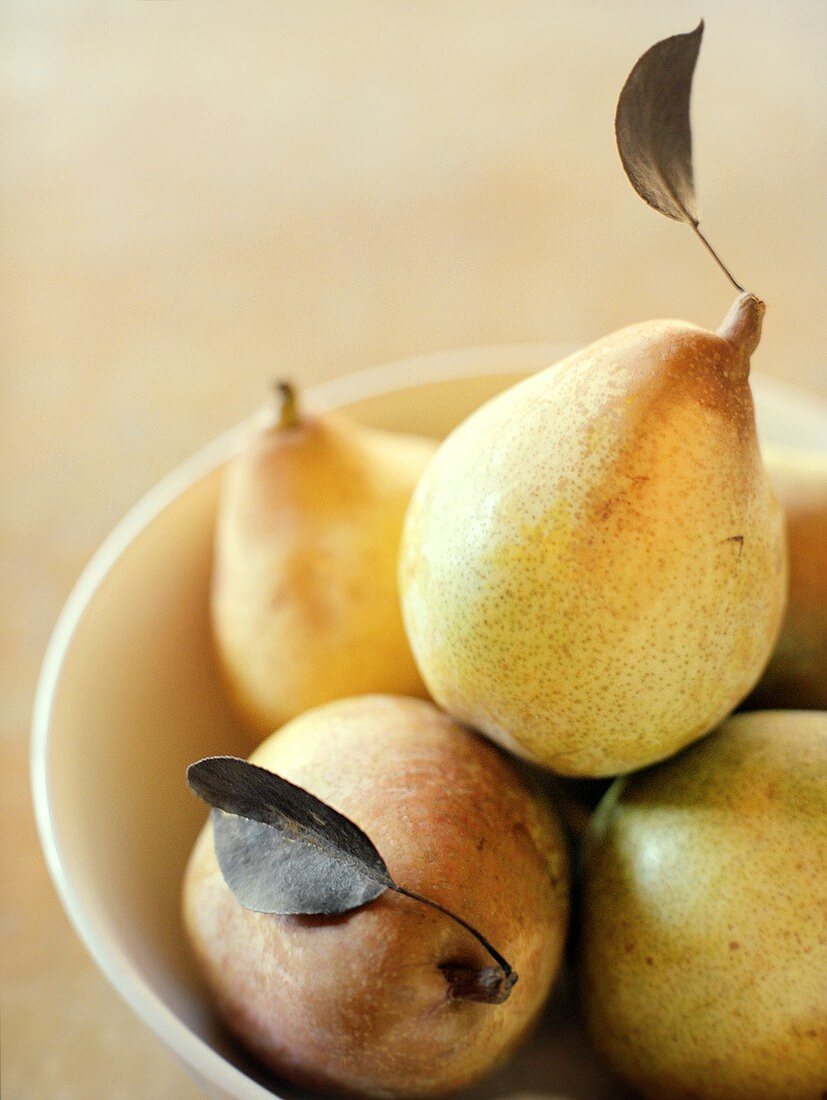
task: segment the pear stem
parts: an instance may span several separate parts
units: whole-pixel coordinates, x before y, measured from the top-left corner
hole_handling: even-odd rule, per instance
[[[740,293],[744,293],[744,287],[737,282],[722,261],[700,229],[698,223],[694,222],[690,222],[692,228],[728,279],[732,284]]]
[[[718,334],[736,348],[747,360],[759,345],[765,308],[764,303],[754,293],[743,293],[733,303],[718,330]]]
[[[426,905],[440,912],[469,932],[484,948],[497,964],[497,967],[474,971],[470,968],[450,965],[445,967],[446,975],[457,999],[485,1000],[490,1003],[500,1003],[507,999],[518,977],[516,973],[505,959],[482,934],[466,921],[438,903],[403,887],[395,885],[391,888],[399,894]]]
[[[300,421],[296,391],[292,385],[285,380],[278,380],[273,383],[273,387],[277,403],[278,425],[280,429],[291,429],[297,427]]]

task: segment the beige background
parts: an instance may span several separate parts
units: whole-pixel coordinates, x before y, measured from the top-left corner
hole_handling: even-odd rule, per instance
[[[672,313],[714,327],[729,304],[732,292],[688,230],[647,210],[622,178],[611,135],[617,91],[636,56],[659,37],[695,26],[697,3],[527,0],[492,2],[130,0],[119,3],[5,1],[2,5],[3,484],[2,639],[2,1082],[4,1098],[195,1097],[198,1092],[98,975],[62,915],[39,854],[28,804],[26,742],[34,680],[49,630],[80,568],[115,521],[165,471],[258,403],[275,372],[306,382],[431,349],[504,341],[586,341],[630,321]],[[825,348],[827,9],[821,0],[705,0],[706,33],[695,93],[696,167],[704,229],[738,277],[768,301],[766,335],[755,366],[827,396]]]

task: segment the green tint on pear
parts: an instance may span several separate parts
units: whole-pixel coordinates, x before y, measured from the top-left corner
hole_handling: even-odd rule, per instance
[[[587,832],[582,872],[583,889],[579,935],[583,1008],[591,1039],[613,1068],[650,1100],[822,1100],[827,1082],[827,875],[827,713],[773,711],[738,714],[703,741],[667,762],[616,782],[604,798]]]

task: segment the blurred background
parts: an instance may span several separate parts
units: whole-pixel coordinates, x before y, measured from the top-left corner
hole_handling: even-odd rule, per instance
[[[195,1097],[201,1095],[93,968],[62,915],[39,853],[29,806],[26,743],[35,678],[49,632],[77,574],[114,523],[168,469],[261,403],[274,373],[305,384],[427,350],[514,341],[586,342],[627,323],[661,315],[716,327],[730,303],[732,290],[689,230],[647,209],[622,176],[613,140],[614,102],[633,61],[656,40],[707,21],[693,100],[696,174],[704,230],[739,280],[769,303],[764,337],[754,368],[827,397],[827,205],[827,6],[819,0],[645,0],[303,1],[133,0],[116,4],[83,0],[5,0],[0,9],[2,80],[2,464],[2,955],[2,1091],[6,1098]]]

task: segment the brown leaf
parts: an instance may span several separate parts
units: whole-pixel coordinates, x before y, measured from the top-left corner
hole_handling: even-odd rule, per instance
[[[286,914],[338,914],[365,904],[393,886],[387,867],[372,842],[357,825],[305,790],[264,769],[233,757],[210,757],[188,767],[189,787],[213,807],[214,845],[224,879],[244,906],[256,911]]]
[[[433,908],[466,929],[496,962],[496,967],[449,966],[443,970],[451,998],[498,1004],[507,1000],[518,974],[480,932],[445,907],[394,882],[383,859],[370,838],[356,824],[316,796],[272,772],[235,757],[207,757],[187,767],[187,779],[192,791],[212,807],[213,837],[217,860],[224,880],[242,905],[256,912],[283,914],[341,914],[362,906],[388,890]]]
[[[692,144],[689,109],[693,75],[705,26],[702,20],[694,31],[670,37],[652,46],[637,62],[624,85],[618,103],[615,121],[616,140],[623,165],[632,186],[649,205],[672,219],[685,221],[694,227],[698,224],[692,160]]]
[[[637,193],[652,207],[670,218],[688,223],[735,288],[743,293],[744,288],[736,281],[699,228],[693,172],[690,103],[693,77],[705,25],[702,19],[694,31],[668,38],[654,45],[640,58],[632,70],[620,94],[615,119],[615,132],[619,152],[626,174]]]

